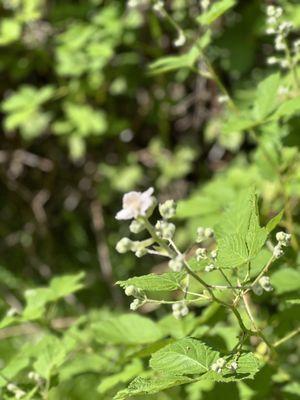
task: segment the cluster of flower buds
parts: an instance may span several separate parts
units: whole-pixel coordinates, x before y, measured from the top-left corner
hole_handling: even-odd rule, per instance
[[[276,245],[273,250],[273,256],[276,258],[280,258],[284,253],[284,247],[286,247],[290,244],[291,238],[291,234],[286,233],[282,231],[281,231],[276,234],[276,239],[278,243]]]
[[[16,400],[22,399],[22,398],[26,396],[26,393],[22,390],[16,385],[13,383],[9,383],[6,387],[6,388],[9,392],[13,393]]]
[[[142,241],[133,241],[127,237],[123,237],[116,245],[116,250],[121,254],[131,251],[135,253],[135,255],[139,258],[147,254],[148,250],[147,248],[153,243],[153,239],[149,239]]]
[[[221,372],[222,374],[222,370],[226,364],[226,360],[223,358],[219,358],[216,362],[212,364],[211,369],[216,372],[220,374]]]
[[[212,262],[210,265],[209,263],[206,267],[205,265],[205,272],[210,272],[214,270],[215,268],[215,266]]]
[[[267,276],[262,276],[259,280],[253,287],[252,289],[254,293],[258,296],[261,296],[263,293],[263,291],[270,292],[274,289],[273,288],[270,282],[270,278]]]
[[[207,250],[204,248],[198,248],[196,251],[196,260],[199,261],[207,259]]]
[[[165,220],[158,220],[155,226],[156,233],[159,238],[166,240],[170,240],[173,238],[175,231],[175,225]]]
[[[274,47],[277,52],[284,52],[284,55],[272,56],[267,59],[267,63],[270,65],[279,64],[283,68],[291,68],[294,62],[293,57],[288,56],[289,51],[288,36],[293,28],[293,24],[289,21],[282,20],[283,10],[281,7],[277,7],[273,5],[269,5],[266,10],[267,16],[267,26],[266,33],[270,35],[274,35]],[[295,55],[299,52],[296,41],[293,46]]]
[[[140,299],[134,299],[130,305],[130,310],[135,311],[144,304],[144,301]]]
[[[171,199],[172,200],[167,200],[163,203],[159,204],[159,210],[160,214],[165,221],[174,217],[176,213],[176,205],[175,201]]]
[[[173,316],[177,319],[179,319],[185,316],[189,313],[189,309],[188,308],[184,302],[180,302],[172,305],[172,310]]]
[[[169,261],[168,265],[171,270],[175,272],[180,272],[184,267],[184,255],[180,254],[173,258]]]
[[[197,233],[196,242],[199,243],[203,242],[205,240],[213,237],[214,235],[214,233],[212,229],[210,228],[198,227],[197,229]]]

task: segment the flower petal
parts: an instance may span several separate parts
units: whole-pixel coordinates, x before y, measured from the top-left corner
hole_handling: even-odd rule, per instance
[[[134,214],[132,209],[128,208],[124,209],[123,209],[118,212],[115,217],[118,220],[128,220],[134,218]]]

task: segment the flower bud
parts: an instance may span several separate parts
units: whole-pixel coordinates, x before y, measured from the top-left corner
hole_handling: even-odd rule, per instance
[[[206,266],[204,270],[206,271],[204,272],[210,272],[215,269],[215,268],[214,264],[210,264]]]
[[[161,216],[165,219],[169,219],[174,217],[176,213],[176,205],[175,201],[171,199],[172,200],[168,200],[161,204],[159,204],[159,211]]]
[[[230,368],[234,373],[238,368],[238,363],[235,361],[233,361],[230,365],[229,369]]]
[[[180,303],[176,303],[172,305],[173,316],[177,319],[178,319],[185,316],[189,313],[189,310],[185,303],[181,302]]]
[[[273,288],[270,283],[270,278],[267,276],[263,276],[259,279],[259,283],[264,290],[268,292],[272,291],[273,289]]]
[[[201,227],[198,227],[197,230],[197,234],[196,241],[197,243],[201,243],[204,240],[205,236],[204,237],[205,228]]]
[[[116,249],[120,254],[125,253],[131,250],[133,242],[130,239],[126,237],[123,237],[116,245]]]
[[[276,233],[276,238],[280,245],[283,246],[288,246],[290,244],[291,238],[291,234],[286,233],[282,231]]]
[[[160,220],[155,224],[156,233],[159,237],[166,240],[170,240],[174,236],[175,230],[175,225],[164,220]]]
[[[216,372],[219,373],[223,372],[222,371],[222,368],[225,366],[226,362],[223,358],[219,358],[216,362],[212,364],[211,369]]]
[[[137,294],[138,290],[134,285],[130,285],[125,288],[125,292],[126,296],[135,296]]]
[[[210,228],[205,228],[204,234],[205,238],[212,238],[214,235],[214,233],[212,229]]]
[[[196,251],[196,260],[199,261],[200,261],[207,258],[207,250],[204,248],[198,248]]]
[[[218,259],[217,258],[217,250],[215,249],[216,250],[212,250],[210,254],[210,257],[214,260]]]
[[[137,219],[132,221],[129,227],[129,229],[132,233],[137,234],[141,232],[145,229],[145,225],[144,224],[141,220]]]
[[[255,284],[252,288],[253,293],[258,296],[261,296],[263,293],[263,289],[259,284]]]
[[[284,253],[280,243],[276,245],[273,250],[273,256],[276,258],[280,258]]]
[[[172,259],[170,260],[168,264],[169,268],[175,272],[179,272],[183,269],[184,265],[184,257],[183,255],[179,255]]]
[[[139,299],[134,299],[132,303],[130,305],[130,310],[134,311],[137,310],[141,305],[142,307],[143,302]]]

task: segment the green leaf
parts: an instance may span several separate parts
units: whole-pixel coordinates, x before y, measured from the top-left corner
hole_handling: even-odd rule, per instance
[[[53,336],[48,335],[44,337],[36,346],[35,355],[36,353],[37,358],[33,365],[35,370],[38,374],[46,379],[49,379],[53,370],[61,365],[64,361],[66,357],[67,353],[64,342]]]
[[[179,376],[162,376],[160,377],[152,377],[148,378],[138,377],[133,381],[130,384],[127,389],[121,391],[117,393],[113,400],[120,400],[127,399],[132,396],[154,394],[175,386],[181,385],[187,383],[193,382],[193,380],[187,377]]]
[[[59,277],[56,277],[52,279],[48,288],[42,288],[30,289],[25,292],[26,306],[22,314],[22,318],[25,320],[37,319],[41,317],[45,311],[46,305],[51,302],[54,302],[75,292],[83,288],[82,280],[85,275],[82,271],[80,273],[73,275],[67,275]]]
[[[300,290],[300,273],[298,270],[290,268],[282,268],[274,273],[271,277],[271,283],[274,288],[279,295],[291,292]]]
[[[279,106],[275,113],[271,116],[271,120],[277,120],[280,118],[287,118],[287,119],[300,112],[300,96],[297,97],[292,99],[287,100]]]
[[[161,74],[167,72],[174,71],[178,69],[185,68],[191,68],[195,63],[202,51],[194,45],[188,53],[182,54],[175,56],[170,56],[162,57],[155,61],[149,65],[149,70],[152,75],[157,74]]]
[[[120,373],[114,374],[111,375],[102,379],[100,384],[97,389],[99,393],[103,394],[107,392],[117,385],[121,383],[126,383],[131,380],[135,377],[140,373],[141,373],[143,369],[143,365],[141,361],[138,359],[133,359],[132,362],[124,367]]]
[[[157,352],[153,354],[150,363],[151,368],[159,372],[164,373],[168,370],[168,374],[181,375],[200,374],[208,371],[213,363],[219,357],[219,353],[213,350],[203,343],[195,339],[189,338],[185,338],[166,346]]]
[[[284,213],[284,210],[281,211],[269,221],[268,222],[266,226],[266,229],[268,233],[272,232],[277,226],[281,221]]]
[[[221,0],[217,2],[214,2],[206,12],[198,17],[197,20],[201,25],[209,25],[212,23],[221,16],[228,10],[233,7],[236,3],[236,1],[234,0]]]
[[[186,274],[184,272],[176,273],[172,272],[168,272],[160,275],[156,274],[150,274],[138,277],[134,277],[129,279],[125,281],[118,281],[117,284],[124,288],[129,287],[127,286],[133,285],[138,288],[142,290],[151,291],[171,291],[176,290],[180,288],[180,284]]]
[[[215,228],[218,246],[218,251],[217,264],[224,268],[235,268],[247,263],[255,257],[259,252],[264,244],[267,237],[267,232],[265,228],[260,228],[256,194],[254,189],[250,189],[241,193],[221,219],[220,223]]]
[[[152,343],[162,338],[163,334],[159,326],[149,319],[135,314],[126,314],[117,317],[113,317],[93,324],[92,328],[97,335],[97,340],[102,343],[125,344],[131,345]]]
[[[277,97],[278,90],[280,83],[280,73],[276,73],[269,76],[261,82],[259,84],[256,93],[256,97],[254,102],[253,115],[256,120],[261,120],[268,116],[274,109],[276,105],[278,96]]]

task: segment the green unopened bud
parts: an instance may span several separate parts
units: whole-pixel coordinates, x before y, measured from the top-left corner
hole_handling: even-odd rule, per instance
[[[207,258],[207,250],[204,248],[198,248],[196,251],[196,260],[199,261],[200,261]]]
[[[184,265],[184,257],[183,255],[179,255],[172,259],[170,260],[168,264],[169,268],[175,272],[179,272],[183,269]]]
[[[159,204],[159,211],[161,215],[164,219],[169,219],[174,217],[176,213],[176,204],[174,200],[168,200],[161,204]]]
[[[136,310],[143,305],[143,301],[142,301],[139,299],[135,299],[130,305],[130,310],[134,311]]]
[[[129,229],[132,233],[137,234],[141,232],[145,229],[145,225],[144,224],[141,220],[137,219],[132,221],[129,227]]]
[[[133,242],[130,239],[126,237],[123,237],[116,245],[116,249],[120,254],[125,253],[131,250]]]
[[[160,220],[155,224],[156,233],[159,237],[166,240],[170,240],[174,236],[175,230],[175,225],[164,220]]]

